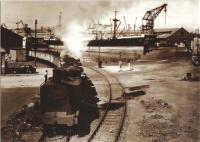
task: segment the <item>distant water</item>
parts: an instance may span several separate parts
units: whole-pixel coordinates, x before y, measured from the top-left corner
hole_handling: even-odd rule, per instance
[[[143,51],[144,47],[142,46],[118,46],[112,47],[106,46],[108,47],[86,47],[83,53],[83,59],[87,60],[94,61],[98,60],[99,58],[104,61],[109,62],[118,62],[120,60],[127,61],[127,62],[131,60],[133,61],[138,59],[139,58],[143,55]]]
[[[99,48],[101,49],[100,50],[105,52],[120,51],[143,51],[144,47],[145,46],[108,46],[104,47],[106,46],[102,47],[85,47],[86,49],[86,51],[99,51]]]

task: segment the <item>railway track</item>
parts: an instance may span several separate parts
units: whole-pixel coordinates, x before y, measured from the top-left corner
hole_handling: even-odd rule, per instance
[[[88,138],[87,142],[93,142],[91,141],[99,142],[103,142],[101,141],[108,142],[116,142],[119,140],[123,125],[126,115],[126,99],[124,93],[124,88],[122,84],[120,83],[118,79],[111,74],[105,71],[92,67],[86,67],[97,72],[103,75],[106,79],[109,85],[109,98],[105,111],[104,111],[100,120],[96,127],[93,131],[89,138]],[[119,108],[114,110],[111,110],[112,106],[113,101],[114,103],[114,98],[112,97],[116,96],[116,93],[118,93],[117,96],[122,96],[123,94],[122,100],[119,101],[122,103],[122,107]]]

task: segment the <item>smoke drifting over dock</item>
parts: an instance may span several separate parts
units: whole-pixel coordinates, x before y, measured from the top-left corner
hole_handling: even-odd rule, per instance
[[[130,2],[126,2],[118,1],[117,2],[111,1],[98,1],[94,2],[88,1],[84,1],[77,3],[76,7],[72,13],[70,22],[65,23],[64,26],[65,27],[64,32],[62,35],[65,44],[68,49],[68,53],[69,51],[71,55],[76,58],[81,58],[82,54],[82,52],[84,49],[84,41],[89,40],[90,37],[87,34],[87,29],[90,24],[95,24],[99,23],[99,20],[103,19],[106,15],[116,9],[120,9],[120,7],[127,8],[131,7],[130,6]],[[107,16],[107,20],[110,20]]]

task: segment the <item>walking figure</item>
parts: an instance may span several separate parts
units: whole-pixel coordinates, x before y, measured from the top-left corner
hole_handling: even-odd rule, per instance
[[[120,59],[119,64],[120,70],[118,71],[122,71],[122,61]]]
[[[47,82],[48,76],[48,70],[46,70],[45,74],[44,78],[45,76],[45,82]]]

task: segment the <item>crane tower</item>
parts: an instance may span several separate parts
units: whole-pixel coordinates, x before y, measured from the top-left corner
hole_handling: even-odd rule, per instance
[[[147,33],[147,32],[151,33],[155,32],[153,31],[154,25],[154,21],[159,14],[160,14],[163,9],[164,9],[165,15],[166,15],[167,8],[167,4],[166,3],[162,5],[151,10],[147,11],[146,12],[143,18],[142,19],[142,26],[140,27],[142,32],[143,33]],[[166,19],[166,16],[165,17]]]

